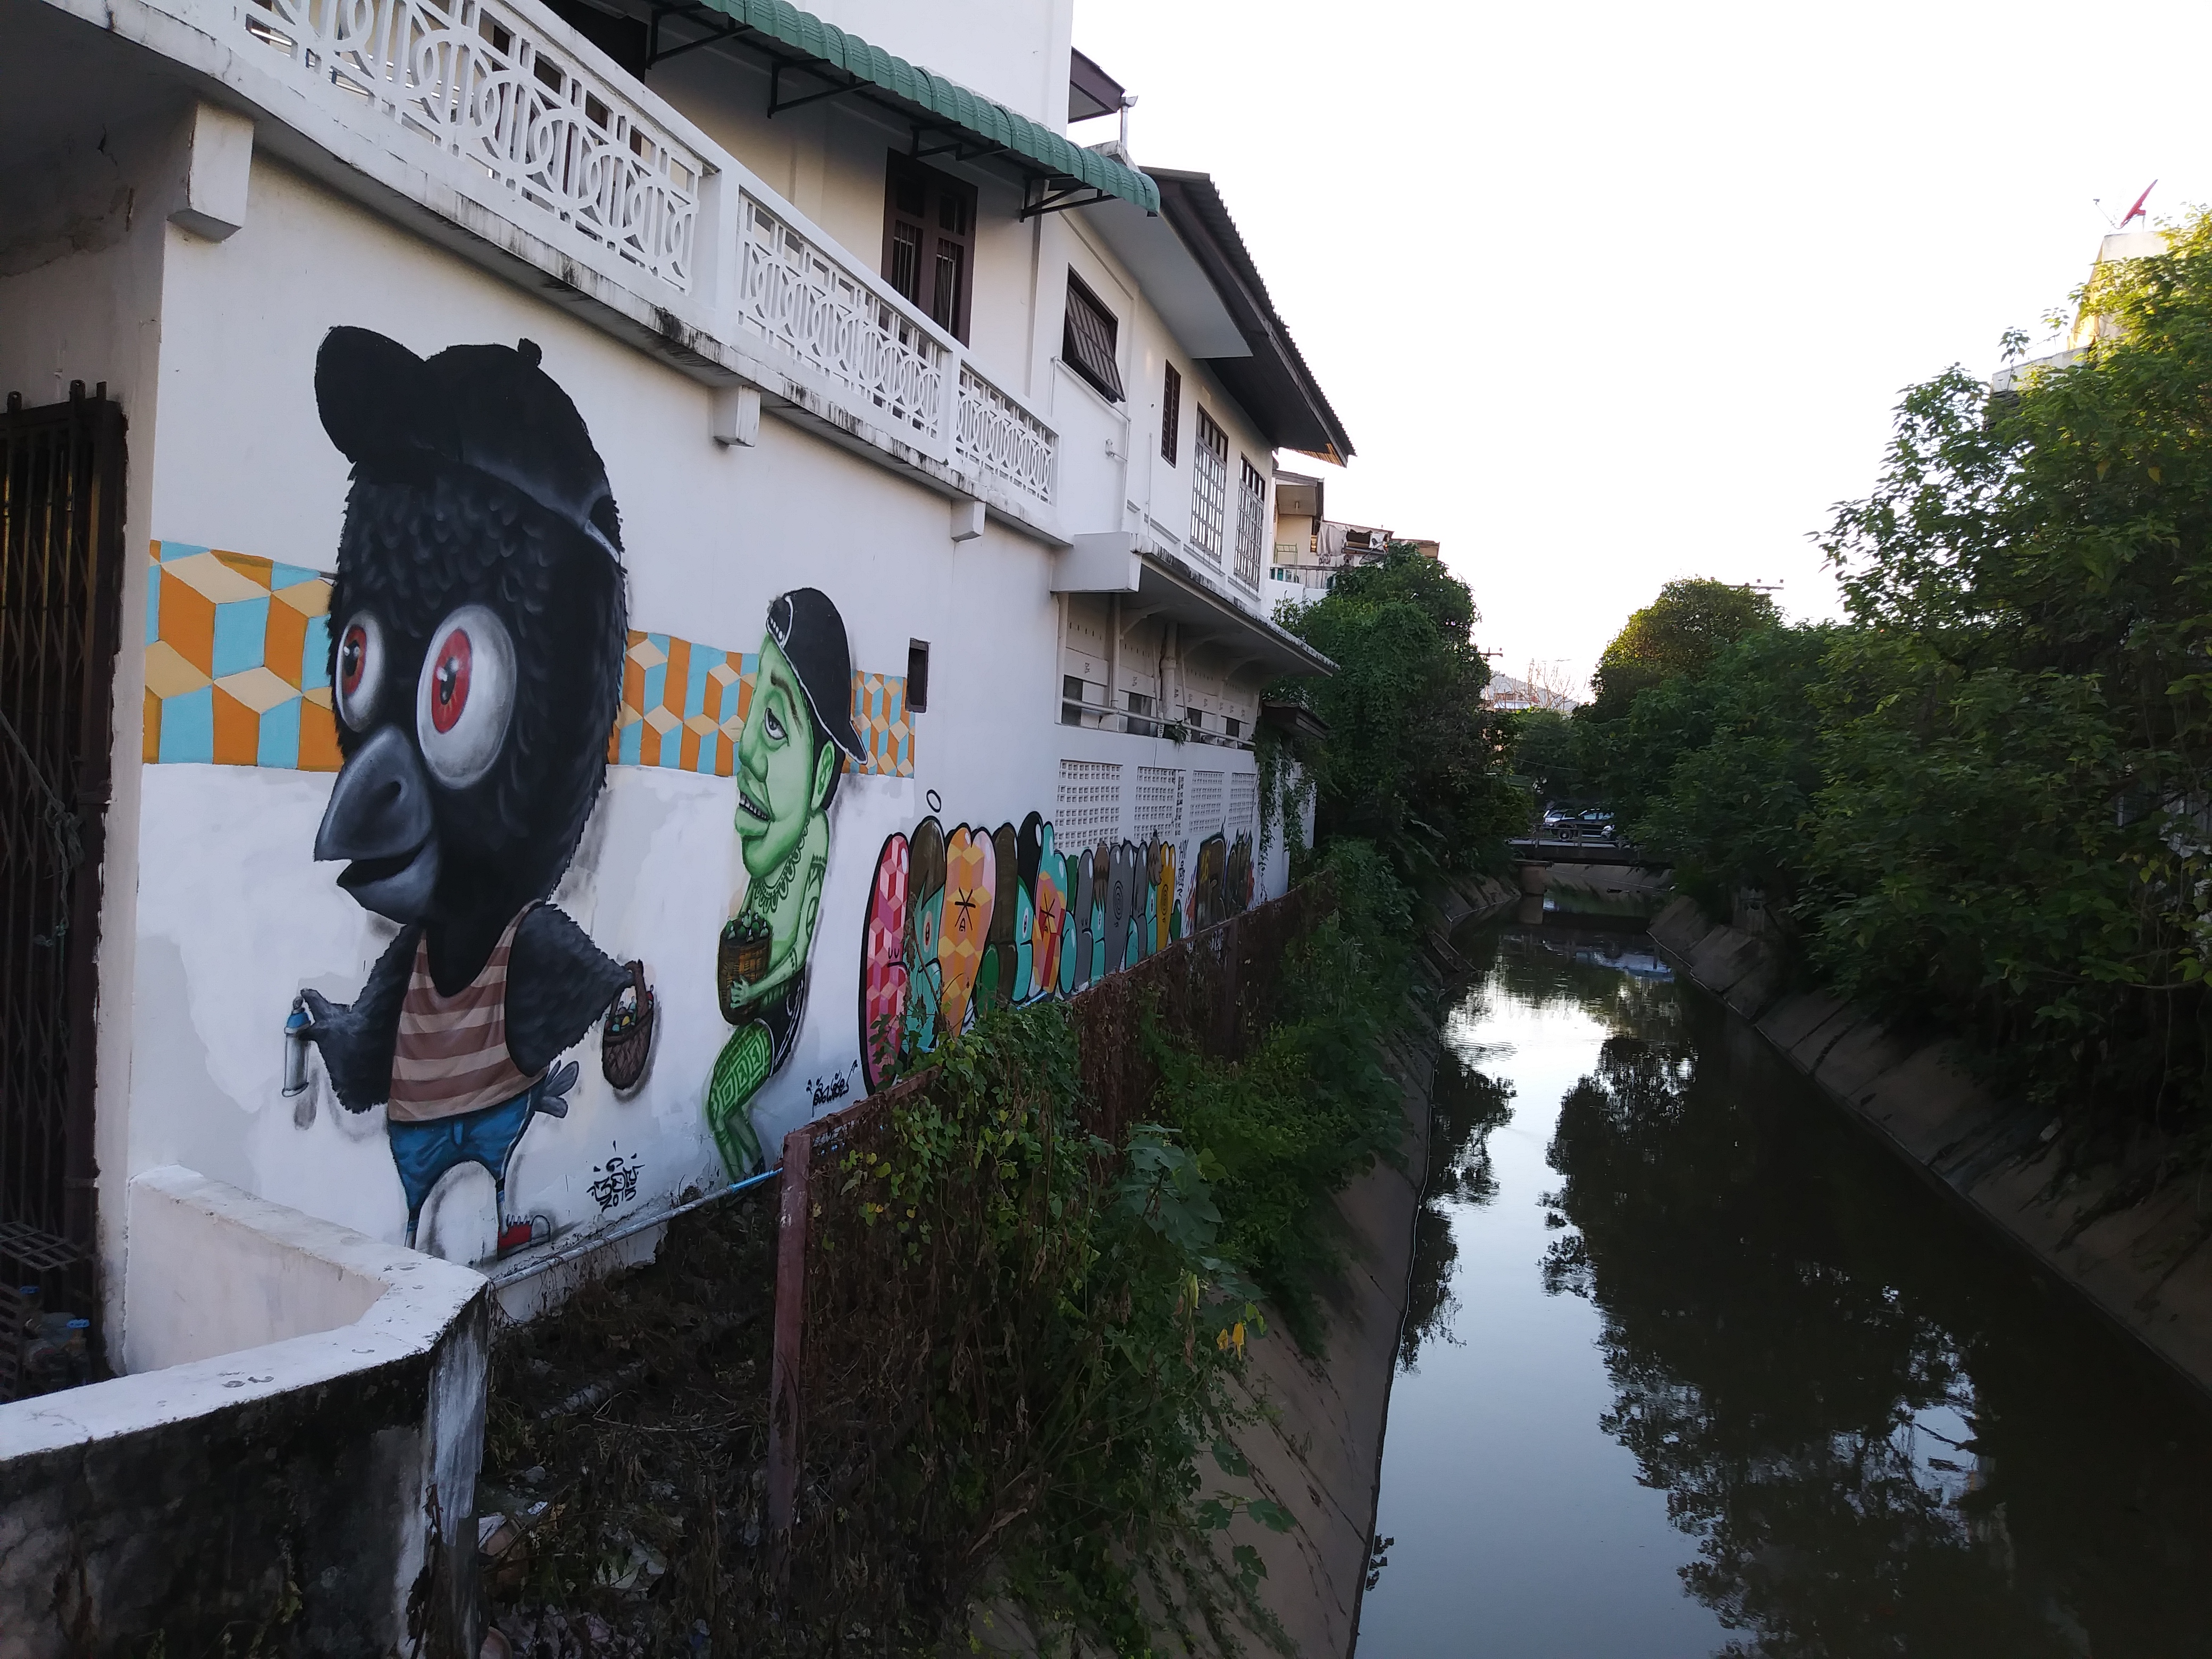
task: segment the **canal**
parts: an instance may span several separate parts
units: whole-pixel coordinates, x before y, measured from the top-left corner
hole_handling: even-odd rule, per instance
[[[1643,934],[1553,915],[1543,927],[1479,927],[1457,941],[1475,969],[1448,1019],[1429,1184],[1382,1462],[1376,1565],[1360,1613],[1359,1659],[1680,1659],[1711,1655],[1811,1659],[1915,1654],[1930,1659],[2147,1659],[2212,1654],[2212,1423],[2203,1401],[1850,1123],[1714,999],[1670,974]]]

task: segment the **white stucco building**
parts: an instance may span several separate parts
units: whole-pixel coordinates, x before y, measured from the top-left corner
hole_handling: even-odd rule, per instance
[[[1285,885],[1284,831],[1262,823],[1251,745],[1263,684],[1328,665],[1267,620],[1276,452],[1351,453],[1210,180],[1071,142],[1067,118],[1117,105],[1120,90],[1071,49],[1071,0],[0,0],[0,368],[11,487],[0,666],[11,836],[54,842],[9,876],[0,1133],[0,1274],[89,1322],[81,1371],[140,1371],[348,1320],[252,1291],[187,1338],[175,1311],[235,1261],[177,1219],[201,1178],[382,1244],[478,1265],[526,1310],[532,1268],[742,1176],[784,1131],[866,1091],[975,1007],[1061,993]],[[603,1048],[601,1010],[633,1020],[632,962],[653,993],[634,1085]],[[155,1170],[161,1255],[132,1245]],[[576,570],[621,597],[583,616]]]

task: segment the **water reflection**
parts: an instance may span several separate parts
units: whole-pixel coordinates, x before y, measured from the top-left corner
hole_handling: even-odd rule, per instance
[[[2212,1437],[2202,1403],[1864,1138],[1724,1010],[1645,965],[1644,940],[1550,929],[1504,931],[1472,943],[1480,972],[1448,1032],[1462,1060],[1445,1082],[1462,1131],[1443,1160],[1468,1195],[1440,1187],[1424,1230],[1409,1345],[1485,1341],[1488,1333],[1452,1309],[1482,1291],[1485,1318],[1503,1330],[1522,1317],[1507,1293],[1466,1278],[1484,1229],[1504,1229],[1516,1204],[1538,1205],[1550,1238],[1539,1262],[1518,1257],[1539,1296],[1589,1304],[1609,1404],[1577,1419],[1631,1455],[1635,1484],[1664,1496],[1665,1516],[1689,1547],[1675,1576],[1722,1629],[1711,1638],[1680,1626],[1636,1652],[1711,1652],[1775,1659],[1886,1655],[2033,1659],[2060,1656],[2212,1655]],[[1553,1500],[1533,1474],[1524,1491],[1504,1487],[1483,1437],[1524,1432],[1525,1405],[1486,1398],[1474,1371],[1450,1406],[1464,1443],[1407,1449],[1398,1437],[1430,1378],[1401,1377],[1386,1456],[1382,1526],[1409,1545],[1423,1521],[1408,1456],[1481,1461],[1484,1507],[1538,1509]],[[1578,1079],[1508,1099],[1528,1062],[1498,1039],[1566,1012],[1585,1016],[1590,1034]],[[1557,1190],[1498,1189],[1489,1140],[1510,1118],[1515,1133],[1542,1133]],[[1522,1637],[1468,1650],[1567,1653],[1541,1608],[1516,1608]],[[1545,1361],[1558,1392],[1572,1396],[1592,1350],[1555,1342]],[[1463,1594],[1441,1574],[1399,1593],[1431,1598]],[[1648,1559],[1649,1536],[1619,1545],[1623,1576]],[[1394,1607],[1369,1626],[1413,1630],[1412,1613]],[[1370,1654],[1417,1651],[1401,1635]],[[1586,1572],[1613,1570],[1600,1542]]]

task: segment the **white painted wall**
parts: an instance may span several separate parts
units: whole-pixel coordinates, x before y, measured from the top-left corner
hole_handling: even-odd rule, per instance
[[[848,776],[840,785],[808,1011],[792,1059],[762,1094],[753,1115],[765,1145],[814,1114],[812,1084],[849,1074],[859,1051],[858,975],[865,907],[878,848],[933,809],[948,829],[1053,816],[1060,757],[1138,764],[1251,771],[1249,755],[1058,726],[1058,616],[1047,548],[994,525],[966,544],[951,542],[944,499],[779,420],[764,422],[757,448],[726,450],[710,441],[705,390],[550,306],[361,212],[279,163],[257,163],[246,226],[226,242],[172,246],[160,314],[167,346],[147,520],[152,535],[328,569],[334,562],[348,471],[315,413],[311,371],[322,334],[338,323],[375,328],[424,355],[453,343],[532,338],[587,422],[623,511],[632,626],[730,648],[756,648],[769,599],[794,585],[822,587],[844,613],[856,669],[903,672],[910,638],[933,644],[930,711],[916,717],[915,777]],[[142,769],[135,970],[108,1020],[128,1023],[134,1054],[121,1174],[174,1162],[386,1241],[400,1237],[405,1209],[379,1109],[358,1115],[338,1109],[322,1082],[301,1102],[281,1095],[283,1017],[302,986],[349,1001],[393,930],[356,905],[310,854],[330,775],[230,766],[163,763]],[[634,1097],[618,1100],[600,1077],[592,1036],[566,1120],[538,1119],[526,1133],[511,1175],[508,1207],[572,1230],[617,1222],[724,1178],[702,1114],[703,1087],[727,1030],[712,1001],[715,939],[743,889],[730,780],[617,765],[556,901],[613,957],[642,957],[662,1003],[651,1076]],[[488,1255],[495,1231],[489,1178],[464,1167],[431,1200],[419,1243],[453,1261]],[[635,1198],[604,1212],[589,1192],[596,1169],[616,1150],[644,1172]]]
[[[143,1171],[129,1182],[126,1221],[129,1322],[118,1369],[133,1373],[216,1358],[350,1324],[368,1312],[389,1290],[389,1271],[374,1271],[345,1250],[329,1249],[338,1231],[292,1209],[268,1203],[179,1165]]]
[[[1066,129],[1073,0],[816,0],[807,9],[877,46],[969,88],[1057,131]]]
[[[175,1164],[390,1244],[402,1237],[405,1211],[380,1109],[343,1112],[321,1080],[297,1099],[282,1095],[283,1019],[301,988],[350,1001],[394,931],[349,899],[311,853],[331,775],[252,767],[142,763],[147,547],[157,540],[208,546],[325,571],[334,565],[349,469],[320,428],[311,375],[322,336],[340,323],[376,329],[425,356],[453,344],[532,339],[587,422],[623,510],[631,625],[724,648],[755,650],[769,599],[801,584],[824,589],[844,614],[856,670],[902,673],[912,638],[933,646],[930,710],[916,717],[915,777],[848,776],[840,785],[807,1012],[794,1052],[753,1113],[765,1146],[814,1114],[821,1085],[850,1074],[860,1047],[858,976],[864,914],[878,848],[933,811],[948,829],[1054,816],[1063,758],[1122,767],[1125,835],[1139,766],[1251,777],[1249,754],[1059,725],[1063,623],[1048,548],[994,521],[975,540],[951,542],[944,497],[784,421],[769,419],[750,449],[711,441],[708,389],[526,287],[421,239],[260,150],[252,160],[242,228],[215,242],[167,222],[185,186],[181,144],[192,106],[181,96],[108,127],[105,144],[0,168],[0,385],[38,403],[104,378],[129,418],[130,483],[102,948],[97,1138],[107,1331],[132,1370],[342,1324],[361,1313],[361,1285],[293,1271],[129,1187],[134,1175]],[[617,960],[642,957],[662,1003],[652,1073],[631,1098],[613,1096],[587,1038],[568,1116],[532,1124],[511,1172],[508,1212],[546,1215],[568,1241],[726,1179],[702,1116],[704,1083],[728,1030],[711,1001],[716,938],[743,891],[730,780],[617,765],[556,901]],[[1127,527],[1170,550],[1188,525],[1188,456],[1200,396],[1256,459],[1258,441],[1200,365],[1178,356],[1186,382],[1182,467],[1158,464],[1159,364],[1176,349],[1138,284],[1068,213],[1024,223],[1012,179],[969,167],[982,197],[971,338],[982,371],[1047,410],[1062,435],[1058,510],[1068,532]],[[872,268],[880,248],[884,155],[908,137],[890,120],[836,100],[767,120],[765,74],[702,52],[656,71],[652,83]],[[854,0],[826,15],[1054,125],[1065,93],[1069,9],[1064,0],[989,0],[985,9]],[[1127,401],[1112,405],[1059,364],[1062,303],[1071,264],[1117,311]],[[1191,649],[1162,686],[1158,623],[1125,644],[1121,684],[1243,714],[1254,691]],[[465,1166],[432,1199],[419,1242],[451,1260],[481,1260],[495,1240],[489,1178]],[[635,1196],[604,1207],[589,1188],[613,1152],[642,1172]],[[213,1271],[232,1280],[216,1312],[179,1276]],[[1181,866],[1187,886],[1199,840],[1224,827],[1185,817]],[[1279,832],[1264,860],[1264,894],[1280,890],[1286,869]],[[960,41],[971,63],[922,49],[931,36]]]

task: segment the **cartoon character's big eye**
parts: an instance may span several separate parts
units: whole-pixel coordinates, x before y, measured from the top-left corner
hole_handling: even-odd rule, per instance
[[[461,788],[483,777],[500,752],[512,712],[515,683],[514,647],[505,625],[486,607],[469,605],[454,611],[434,631],[418,683],[416,736],[425,762],[435,779],[450,787]]]
[[[348,726],[356,732],[365,731],[371,721],[384,673],[385,654],[380,624],[372,612],[356,612],[347,623],[341,635],[337,658],[334,699],[337,713]]]

